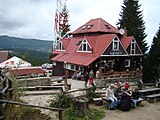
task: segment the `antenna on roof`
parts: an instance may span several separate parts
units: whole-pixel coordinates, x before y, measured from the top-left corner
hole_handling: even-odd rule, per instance
[[[122,27],[119,31],[119,32],[122,36],[125,32],[125,31]]]

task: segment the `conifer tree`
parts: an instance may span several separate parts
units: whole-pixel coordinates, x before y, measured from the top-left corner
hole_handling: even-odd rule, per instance
[[[148,58],[149,62],[149,64],[152,66],[150,67],[151,71],[150,75],[152,76],[152,80],[155,81],[159,79],[160,79],[160,27],[159,25],[159,29],[153,39],[153,41],[150,49]]]
[[[117,24],[119,28],[121,28],[126,29],[129,36],[134,36],[143,53],[145,54],[148,48],[147,44],[145,39],[147,35],[145,33],[145,22],[143,20],[143,15],[141,10],[140,9],[141,5],[139,5],[139,0],[124,0],[123,3],[124,4],[120,7],[122,7],[122,11],[120,13],[120,18]]]
[[[69,12],[67,9],[66,5],[65,5],[62,10],[62,14],[63,18],[62,23],[62,29],[61,36],[63,37],[66,33],[70,31],[70,26],[68,22]]]

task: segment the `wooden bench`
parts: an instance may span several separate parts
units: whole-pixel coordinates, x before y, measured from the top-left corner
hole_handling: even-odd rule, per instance
[[[158,94],[160,92],[160,88],[151,88],[149,89],[139,90],[140,93],[143,98],[144,96],[144,98],[149,95],[154,94]]]
[[[99,106],[100,105],[104,104],[103,103],[103,99],[101,98],[93,98],[94,103]]]
[[[149,102],[157,102],[160,98],[160,93],[157,94],[149,95],[146,96],[146,97]]]
[[[111,100],[107,99],[106,97],[102,97],[103,101],[107,102],[106,103],[107,108],[110,109],[111,109]]]

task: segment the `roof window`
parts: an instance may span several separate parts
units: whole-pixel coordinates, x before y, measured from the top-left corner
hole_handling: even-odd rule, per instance
[[[82,29],[83,30],[88,26],[83,26]]]
[[[91,29],[93,26],[94,25],[89,25],[88,24],[87,29]]]
[[[111,26],[107,24],[105,26],[108,28],[106,29],[111,29]]]

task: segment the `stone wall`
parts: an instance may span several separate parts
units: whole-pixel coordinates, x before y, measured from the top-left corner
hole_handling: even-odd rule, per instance
[[[51,86],[51,81],[50,77],[39,77],[35,78],[31,78],[21,79],[17,80],[19,81],[19,86],[26,87],[27,87],[31,86],[29,87],[34,86]]]

